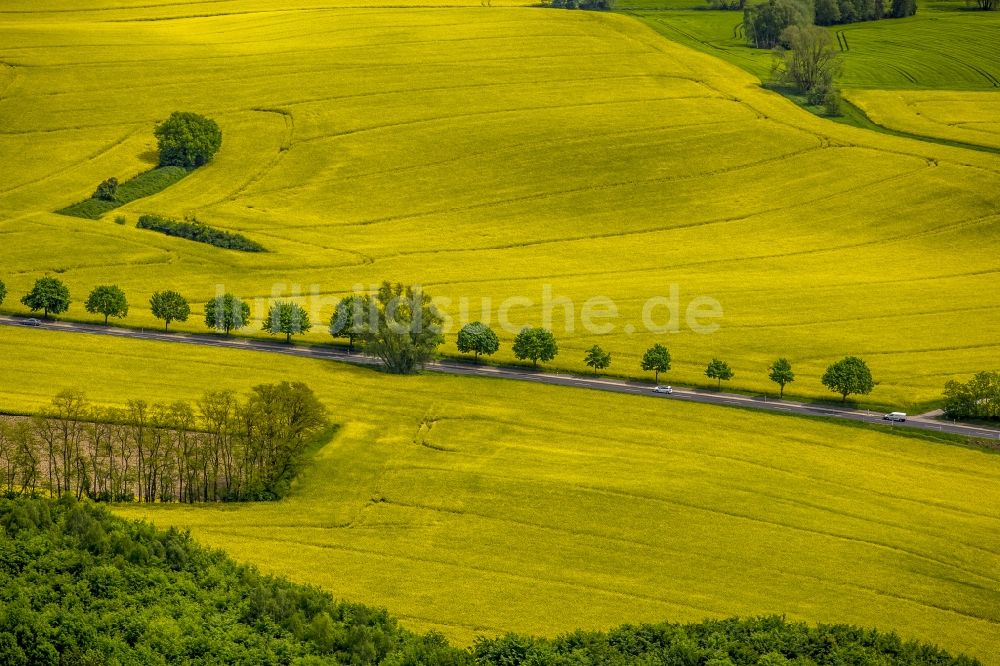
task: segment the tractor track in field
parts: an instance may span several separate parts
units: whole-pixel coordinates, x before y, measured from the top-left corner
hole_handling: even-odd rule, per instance
[[[640,186],[662,184],[694,180],[737,172],[783,162],[791,158],[827,149],[820,144],[745,163],[702,172],[695,174],[673,175],[617,181],[596,185],[590,185],[492,200],[461,206],[457,206],[364,220],[341,225],[343,227],[364,227],[426,217],[430,217],[476,210],[486,210],[526,202],[539,201],[556,197],[567,196],[584,193],[605,191]]]
[[[728,489],[751,496],[760,496],[776,503],[809,509],[820,513],[824,512],[852,520],[886,528],[902,530],[934,539],[947,540],[947,544],[959,544],[964,547],[991,556],[998,556],[1000,553],[970,542],[960,541],[929,531],[839,509],[835,507],[763,490],[752,486],[744,487],[728,486]],[[783,474],[819,483],[827,483],[826,479],[811,476],[786,470],[757,462],[729,456],[716,455],[695,451],[684,454],[724,460]],[[545,477],[516,477],[480,471],[471,472],[477,476],[495,478],[504,482],[527,483],[545,483]],[[561,531],[576,536],[585,536],[603,538],[599,533],[583,532],[528,523],[524,523],[530,526]],[[450,473],[451,468],[425,465],[421,466],[410,465],[399,469],[403,471],[410,470]],[[984,591],[991,591],[992,587],[967,580],[955,580],[951,582]],[[881,494],[874,491],[842,484],[832,483],[835,487],[861,493]],[[475,514],[465,509],[457,510],[427,505],[418,508],[486,516],[481,514]],[[650,496],[648,501],[659,502],[674,502],[672,497]],[[924,507],[931,505],[910,498],[894,497],[896,500],[916,503]],[[954,564],[941,560],[939,564],[954,567],[967,574],[975,573],[961,568]],[[691,504],[691,508],[699,508],[713,512],[717,509]],[[833,534],[839,538],[848,538],[841,535],[824,531],[819,533],[825,536]],[[993,583],[1000,582],[999,580],[977,574]],[[648,546],[653,545],[639,540],[631,543]],[[382,501],[399,505],[402,503],[390,499]],[[741,514],[723,512],[727,515],[744,516]],[[917,551],[911,551],[912,556],[921,556]],[[453,449],[435,449],[452,452]],[[585,487],[574,483],[573,487]],[[885,545],[880,542],[872,542],[878,545]]]
[[[590,132],[586,138],[562,137],[547,139],[538,139],[505,144],[502,152],[494,149],[469,151],[448,158],[373,171],[367,171],[345,175],[338,175],[312,181],[300,187],[314,187],[321,184],[350,182],[372,178],[380,178],[474,161],[485,156],[495,160],[503,154],[516,154],[529,150],[538,151],[547,146],[587,146],[596,138],[606,139],[636,137],[648,134],[663,134],[730,125],[732,120],[708,120],[704,121],[636,128],[606,132],[596,131]],[[254,190],[256,195],[282,192],[286,195],[299,189],[298,185]],[[282,229],[302,229],[319,228],[327,223],[321,224],[305,224],[283,225]]]
[[[626,500],[666,505],[715,515],[724,519],[743,520],[772,527],[889,551],[933,563],[941,567],[963,573],[970,578],[966,580],[936,576],[941,579],[975,589],[989,592],[1000,580],[952,561],[932,556],[914,549],[873,539],[855,537],[829,530],[802,526],[741,512],[707,506],[679,498],[640,493],[570,481],[569,487],[588,494],[605,495]],[[525,526],[577,536],[618,541],[618,537],[605,537],[596,533],[579,531],[504,518],[494,518],[462,508],[413,503],[383,498],[382,502],[415,509],[465,516],[470,515],[483,519],[518,523]],[[854,519],[869,520],[848,514],[842,514],[829,508],[754,491],[742,490],[749,494],[759,494],[781,503],[805,506],[812,509],[818,508]],[[1000,624],[996,621],[943,605],[934,605],[913,598],[895,597],[994,624]],[[529,483],[538,481],[534,479],[482,471],[474,471],[475,476],[495,479],[502,482]],[[451,473],[451,468],[428,466],[411,466],[404,468],[415,471],[437,471]],[[880,525],[900,526],[884,521],[868,521]],[[651,546],[640,541],[628,540],[631,545]],[[970,579],[984,579],[988,584],[979,583]]]
[[[536,105],[502,109],[498,110],[494,109],[413,119],[354,128],[330,134],[301,139],[298,143],[305,144],[333,140],[340,138],[362,134],[386,131],[407,127],[454,121],[460,119],[495,116],[542,111],[555,111],[569,109],[585,109],[604,106],[648,104],[662,102],[717,99],[721,101],[733,101],[718,95],[676,95],[672,96],[623,98],[588,102]]]
[[[126,142],[138,133],[140,126],[133,126],[133,128],[117,139],[96,150],[79,162],[74,162],[47,174],[29,181],[18,184],[6,189],[0,190],[0,195],[8,194],[40,185],[69,172],[91,163],[109,153]]]

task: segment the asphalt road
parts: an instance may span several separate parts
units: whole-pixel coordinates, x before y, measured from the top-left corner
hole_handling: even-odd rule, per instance
[[[653,393],[649,384],[616,379],[531,371],[527,369],[503,368],[444,361],[430,364],[426,370],[450,374],[498,378],[645,396],[652,399],[679,400],[715,405],[743,407],[781,413],[815,416],[878,424],[888,429],[902,427],[949,433],[979,438],[1000,440],[1000,430],[947,422],[925,416],[909,416],[904,425],[883,421],[881,413],[785,400],[769,399],[765,396],[752,396],[675,387],[672,394]],[[378,365],[378,359],[344,350],[323,347],[287,345],[281,342],[272,342],[242,338],[227,338],[206,334],[169,333],[151,329],[135,329],[66,322],[40,320],[40,324],[29,328],[127,338],[285,354],[300,357],[324,359],[361,365]],[[0,316],[0,326],[16,326],[27,329],[24,318]]]

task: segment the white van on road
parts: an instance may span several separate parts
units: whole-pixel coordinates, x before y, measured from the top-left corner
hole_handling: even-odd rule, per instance
[[[906,413],[900,412],[891,412],[884,415],[883,420],[895,422],[906,422]]]

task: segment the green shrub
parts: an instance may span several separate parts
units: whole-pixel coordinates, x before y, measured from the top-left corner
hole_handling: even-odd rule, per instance
[[[89,219],[98,219],[109,211],[138,199],[150,196],[163,190],[186,176],[189,172],[181,167],[169,166],[146,171],[123,183],[116,183],[113,188],[109,184],[114,178],[102,182],[92,198],[80,202],[56,211],[59,214]]]
[[[141,215],[138,221],[137,228],[158,231],[166,235],[182,238],[212,245],[222,248],[248,252],[266,252],[265,248],[257,242],[251,240],[240,234],[216,229],[202,223],[194,219],[182,222],[153,215]]]
[[[111,202],[116,201],[117,190],[119,183],[116,177],[110,177],[98,185],[98,186],[92,198]]]

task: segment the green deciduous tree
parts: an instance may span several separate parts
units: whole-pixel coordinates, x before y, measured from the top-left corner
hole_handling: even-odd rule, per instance
[[[370,320],[364,325],[365,331],[363,335],[366,351],[378,357],[390,372],[401,373],[411,373],[422,367],[435,356],[437,348],[444,340],[441,330],[443,317],[433,304],[431,297],[419,288],[384,282],[370,302],[371,307],[366,308]]]
[[[807,26],[813,24],[814,12],[811,2],[807,0],[768,0],[765,2],[746,7],[744,11],[743,25],[748,43],[753,47],[771,49],[779,44],[783,31],[791,25]]]
[[[66,311],[70,304],[70,293],[68,287],[60,280],[53,277],[45,276],[36,281],[31,291],[21,298],[21,303],[29,308],[32,312],[42,310],[46,319],[50,313],[59,314]]]
[[[195,113],[185,112],[173,112],[170,118],[156,127],[154,133],[158,141],[160,166],[178,166],[190,169],[196,168],[209,162],[221,146],[222,136],[219,127],[215,121]]]
[[[283,332],[286,336],[286,342],[290,343],[292,334],[300,334],[310,331],[311,323],[308,312],[302,306],[290,301],[279,301],[271,304],[261,329],[272,334]]]
[[[539,361],[545,362],[553,359],[558,353],[558,346],[554,336],[551,331],[538,327],[534,328],[526,327],[516,335],[512,348],[515,357],[521,360],[531,360],[535,368]]]
[[[587,352],[585,356],[585,364],[594,369],[595,376],[600,370],[608,368],[611,362],[611,354],[597,345],[593,345]]]
[[[90,293],[85,304],[86,311],[93,314],[99,314],[104,316],[104,323],[107,324],[109,317],[123,318],[128,315],[129,307],[125,293],[116,285],[102,285],[94,288]]]
[[[206,304],[204,310],[205,324],[208,328],[222,331],[228,336],[231,330],[237,330],[247,325],[250,317],[250,306],[235,296],[227,293],[214,298]]]
[[[344,298],[338,303],[330,320],[330,334],[335,338],[347,338],[349,342],[349,351],[353,352],[355,340],[363,337],[367,330],[367,324],[370,318],[369,313],[373,302],[370,297],[357,294],[353,294]]]
[[[499,339],[495,332],[488,326],[480,322],[472,322],[464,326],[459,332],[457,338],[457,348],[460,353],[474,353],[477,361],[480,355],[491,355],[497,352],[499,348]]]
[[[870,394],[876,385],[870,370],[865,361],[858,357],[850,356],[842,359],[832,364],[828,367],[821,380],[824,386],[842,396],[842,402],[846,402],[847,396],[851,394],[865,395]]]
[[[4,302],[7,294],[7,290],[6,286],[2,280],[0,280],[0,305]]]
[[[776,64],[774,75],[778,81],[793,86],[800,92],[808,94],[810,102],[816,104],[823,103],[834,88],[832,81],[841,68],[841,58],[833,43],[833,39],[829,30],[811,25],[806,26],[792,25],[785,29],[781,35],[782,45],[776,51]]]
[[[112,202],[116,200],[117,196],[117,191],[119,183],[116,177],[111,177],[100,183],[92,197],[93,198]]]
[[[818,25],[828,26],[840,23],[841,19],[841,13],[838,0],[816,0],[815,7],[815,23]]]
[[[1000,372],[984,372],[977,374],[966,383],[961,383],[953,380],[946,383],[944,394],[944,403],[943,410],[946,417],[952,419],[1000,419]]]
[[[645,351],[641,364],[642,371],[655,371],[655,381],[658,385],[658,377],[661,372],[666,372],[670,369],[672,360],[669,350],[661,344],[657,343]]]
[[[783,357],[776,360],[769,369],[769,379],[774,382],[780,385],[780,397],[783,397],[783,392],[786,384],[793,382],[795,377],[791,364],[786,358]]]
[[[183,322],[187,320],[190,314],[190,307],[186,299],[177,292],[168,290],[161,292],[155,292],[150,300],[151,312],[157,318],[165,321],[165,330],[167,330],[171,321],[176,321]]]
[[[725,380],[729,380],[735,375],[732,369],[726,362],[714,357],[707,367],[705,373],[707,377],[718,380],[717,388],[721,389],[721,381]]]
[[[915,15],[917,8],[916,0],[892,0],[888,14],[894,18],[901,18]],[[996,0],[977,0],[977,3],[980,8],[986,10],[996,8]]]

